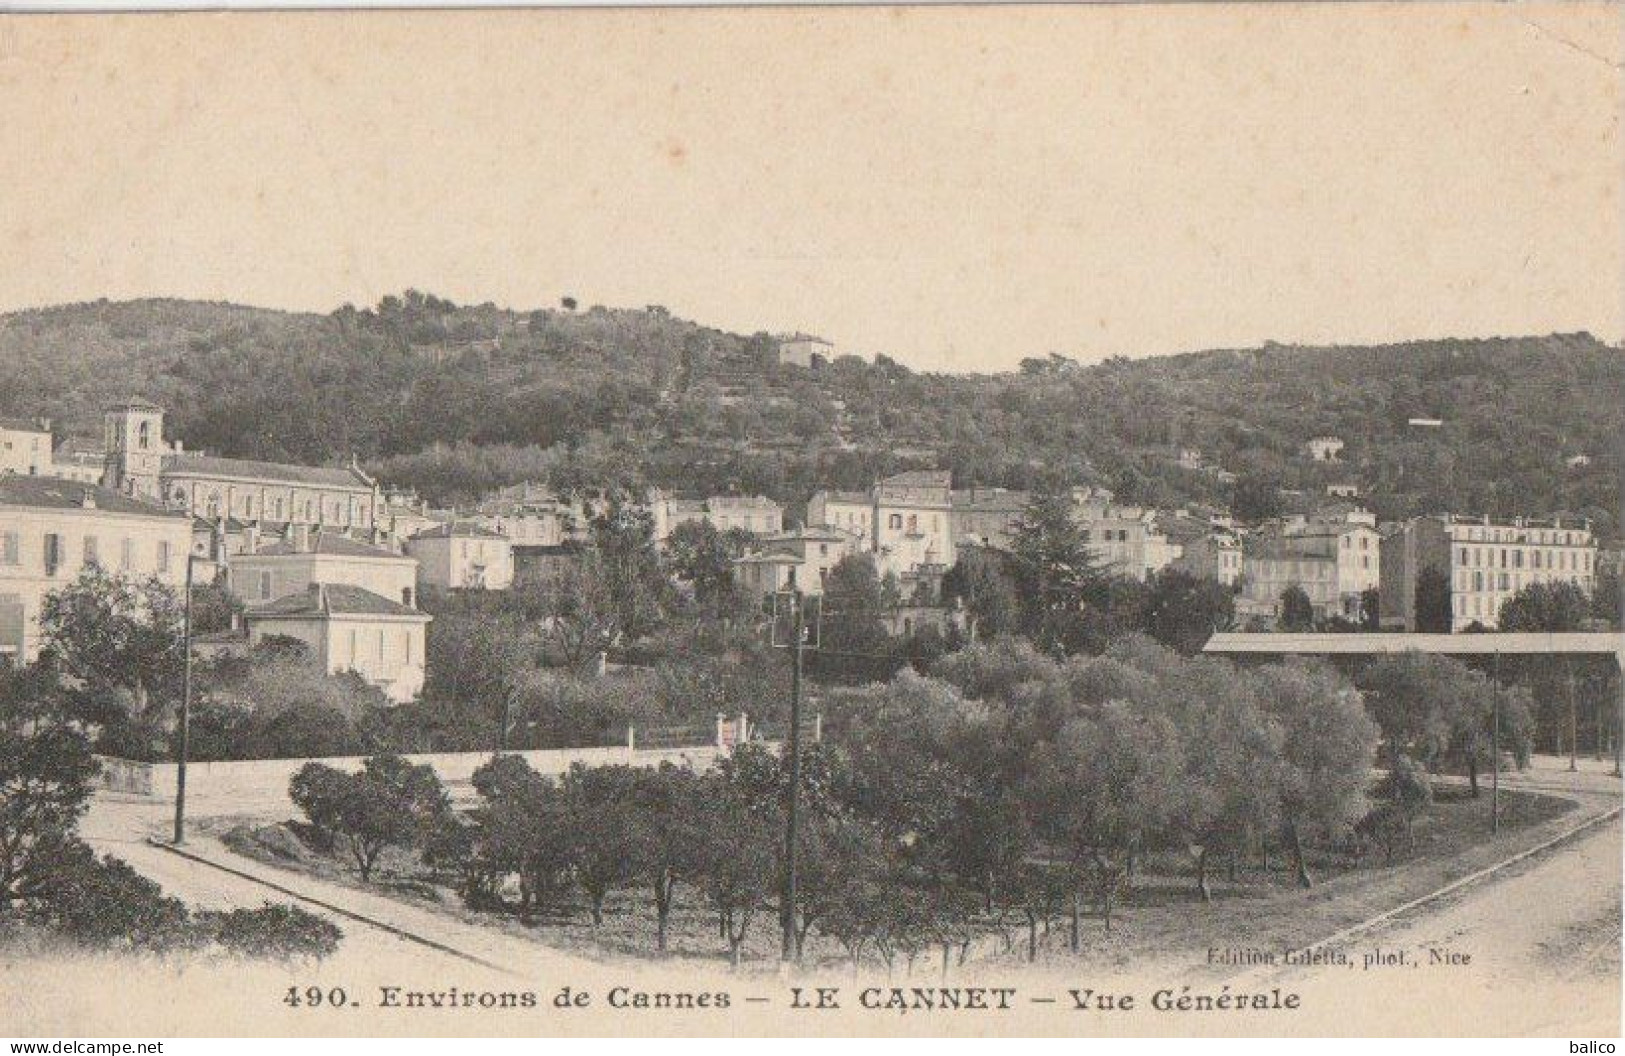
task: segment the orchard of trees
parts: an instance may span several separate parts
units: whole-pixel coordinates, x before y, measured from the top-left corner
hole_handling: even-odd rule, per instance
[[[906,969],[926,955],[946,969],[983,938],[1037,957],[1042,937],[1054,932],[1076,951],[1091,928],[1111,929],[1123,903],[1153,877],[1182,885],[1192,901],[1222,898],[1215,881],[1242,861],[1275,862],[1283,881],[1310,886],[1318,868],[1345,869],[1379,847],[1387,862],[1406,853],[1412,829],[1432,801],[1430,774],[1448,769],[1475,776],[1491,763],[1483,687],[1448,657],[1397,657],[1370,671],[1357,688],[1328,665],[1299,662],[1251,669],[1208,658],[1188,658],[1142,637],[1121,638],[1101,655],[1053,660],[1018,638],[1000,637],[945,656],[922,675],[908,670],[889,683],[834,690],[826,700],[826,738],[806,751],[801,770],[797,897],[792,921],[798,957],[816,940],[820,958]],[[456,811],[428,769],[377,756],[355,775],[310,763],[294,779],[290,795],[365,881],[386,846],[413,854],[476,910],[551,921],[576,912],[600,926],[611,902],[641,904],[654,951],[666,950],[675,907],[709,915],[710,940],[735,963],[777,933],[788,771],[786,762],[760,744],[742,744],[706,773],[678,767],[576,766],[558,778],[540,774],[517,755],[496,755],[474,775],[477,805]],[[1527,701],[1509,695],[1502,712],[1502,751],[1509,762],[1527,753]]]

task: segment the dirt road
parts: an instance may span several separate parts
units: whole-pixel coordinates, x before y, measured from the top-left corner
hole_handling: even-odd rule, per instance
[[[1338,1004],[1350,1009],[1349,1033],[1423,1033],[1589,1037],[1617,1037],[1621,1029],[1622,825],[1617,815],[1549,849],[1326,947],[1347,957],[1346,963],[1311,968],[1275,966],[1245,972],[1233,980],[1238,987],[1289,982],[1302,992],[1306,1004]],[[1619,806],[1620,786],[1604,767],[1592,763],[1571,774],[1555,761],[1546,760],[1532,770],[1508,779],[1508,785],[1568,796],[1581,803],[1584,819]]]

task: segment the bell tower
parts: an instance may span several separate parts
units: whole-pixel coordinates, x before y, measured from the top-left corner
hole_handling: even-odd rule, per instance
[[[146,401],[134,399],[108,409],[104,416],[104,438],[106,457],[103,484],[124,494],[156,502],[161,501],[160,474],[163,456],[168,450],[163,440],[164,409]]]

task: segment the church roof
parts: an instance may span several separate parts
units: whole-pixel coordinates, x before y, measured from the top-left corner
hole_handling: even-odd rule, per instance
[[[332,488],[337,487],[355,490],[370,490],[371,482],[355,468],[311,467],[288,464],[183,453],[165,456],[163,472],[168,475],[214,476]]]

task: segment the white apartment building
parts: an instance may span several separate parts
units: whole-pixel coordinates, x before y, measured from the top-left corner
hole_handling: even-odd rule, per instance
[[[1415,519],[1393,529],[1383,541],[1382,613],[1385,624],[1413,630],[1416,624],[1415,597],[1417,580],[1423,570],[1431,567],[1445,574],[1450,584],[1451,631],[1461,631],[1475,624],[1488,628],[1497,627],[1502,606],[1522,588],[1535,583],[1571,582],[1590,595],[1595,583],[1597,547],[1588,523],[1518,518],[1505,523],[1445,515]]]
[[[191,518],[97,487],[51,477],[0,475],[0,656],[15,662],[29,662],[39,654],[40,642],[38,618],[45,596],[73,581],[87,565],[97,565],[109,573],[139,579],[154,577],[175,588],[184,589],[191,538]]]

